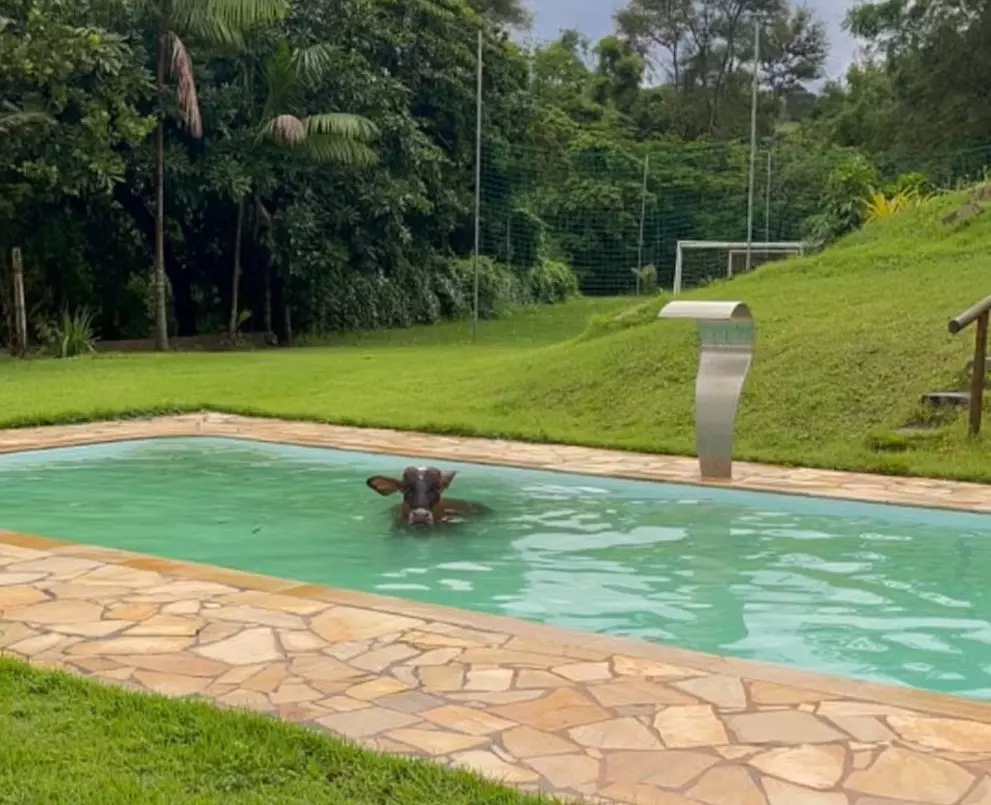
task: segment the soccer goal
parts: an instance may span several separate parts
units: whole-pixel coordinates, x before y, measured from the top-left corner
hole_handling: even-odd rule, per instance
[[[751,257],[751,266],[796,254],[803,254],[808,247],[807,243],[786,241],[770,242],[743,242],[682,240],[677,242],[675,270],[673,288],[673,293],[678,294],[682,291],[684,278],[684,257],[686,251],[723,251],[727,252],[726,269],[726,277],[730,278],[746,269],[748,249]]]

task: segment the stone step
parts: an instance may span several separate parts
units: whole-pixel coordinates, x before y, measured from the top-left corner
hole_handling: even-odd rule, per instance
[[[970,398],[969,392],[951,391],[941,391],[939,392],[933,392],[923,395],[922,400],[923,404],[934,406],[965,406],[969,404]]]

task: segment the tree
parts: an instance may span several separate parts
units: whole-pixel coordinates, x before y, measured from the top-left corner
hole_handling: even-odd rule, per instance
[[[125,38],[93,24],[101,16],[95,0],[0,0],[0,129],[0,264],[11,245],[23,247],[29,306],[59,307],[62,303],[101,302],[88,295],[99,282],[76,282],[89,268],[81,244],[88,236],[102,243],[106,255],[120,255],[116,236],[124,234],[97,223],[111,204],[114,190],[123,180],[129,158],[154,127],[154,119],[140,114],[137,106],[150,96],[150,78],[142,51]],[[70,247],[48,262],[46,256],[66,246]],[[5,284],[0,290],[0,301],[9,294]]]
[[[286,41],[280,41],[272,54],[265,59],[260,70],[264,90],[264,101],[255,126],[253,144],[245,155],[249,159],[265,159],[266,153],[262,146],[266,142],[301,153],[305,158],[321,163],[333,162],[352,167],[370,165],[376,161],[376,153],[367,145],[378,133],[377,127],[364,116],[330,111],[306,116],[308,92],[316,88],[332,66],[333,48],[325,43],[294,50]],[[234,339],[238,326],[238,302],[246,197],[254,194],[254,212],[256,221],[269,218],[269,214],[249,179],[236,194],[237,210],[230,315],[228,326],[229,336]],[[271,330],[270,286],[266,275],[266,329]],[[245,81],[250,88],[256,73],[249,61],[245,66]]]
[[[748,108],[754,27],[759,24],[765,34],[761,55],[761,81],[764,88],[779,99],[803,84],[820,77],[827,53],[826,29],[805,7],[792,8],[787,0],[630,0],[630,4],[616,15],[618,30],[633,46],[650,59],[664,81],[673,87],[680,106],[684,137],[740,135],[740,124],[747,116],[739,111]]]
[[[614,36],[608,36],[601,39],[595,49],[598,60],[596,71],[595,94],[596,100],[603,105],[611,103],[619,110],[627,114],[631,111],[638,98],[644,73],[644,63],[642,57],[626,43]]]
[[[50,117],[42,111],[26,111],[19,108],[8,100],[0,96],[0,133],[18,126],[34,123],[51,121]],[[0,16],[0,35],[12,23],[12,19]]]
[[[880,153],[896,146],[901,127],[898,121],[897,101],[891,79],[883,66],[868,62],[850,66],[843,82],[832,82],[826,85],[817,99],[807,121],[807,129],[818,134],[821,140],[843,147],[861,148],[870,153]]]
[[[183,38],[191,36],[220,44],[238,44],[243,30],[258,22],[275,20],[287,12],[283,0],[152,0],[147,0],[147,10],[154,27],[156,48],[155,57],[159,118],[155,137],[155,240],[154,255],[156,314],[155,319],[155,337],[157,349],[168,349],[167,282],[165,264],[165,108],[164,93],[167,74],[170,70],[177,83],[177,97],[180,114],[190,133],[197,138],[202,135],[202,122],[192,58]]]
[[[889,94],[895,147],[918,154],[922,151],[981,148],[981,160],[986,161],[986,146],[991,125],[991,113],[986,102],[986,89],[991,81],[991,14],[986,3],[964,3],[953,0],[919,0],[909,3],[902,0],[861,3],[848,15],[848,25],[853,33],[866,42],[869,52],[878,57],[877,64],[886,84],[883,90]],[[882,89],[881,76],[871,76],[874,94]],[[851,81],[851,98],[858,94],[863,97],[865,87],[856,88]]]
[[[470,7],[485,18],[498,25],[503,25],[515,28],[528,28],[532,23],[532,15],[521,0],[468,0]]]
[[[0,15],[14,20],[0,35],[0,236],[23,244],[32,305],[48,316],[64,303],[99,308],[96,328],[103,338],[135,338],[164,329],[166,279],[179,335],[255,328],[281,332],[323,332],[427,323],[471,312],[473,281],[463,262],[474,246],[476,35],[481,27],[484,43],[481,228],[482,288],[519,289],[534,276],[578,270],[586,292],[630,291],[638,261],[669,269],[678,237],[740,238],[746,230],[750,88],[754,18],[763,14],[758,131],[775,135],[768,230],[782,239],[794,238],[820,205],[819,194],[837,161],[836,143],[881,149],[892,141],[904,148],[938,132],[912,105],[919,96],[952,107],[968,98],[974,107],[969,137],[977,137],[982,109],[977,88],[952,85],[952,68],[968,79],[982,74],[931,50],[941,35],[957,50],[979,45],[980,20],[970,18],[954,37],[926,21],[911,20],[911,37],[875,16],[877,61],[815,97],[808,85],[819,73],[824,40],[814,16],[781,0],[630,0],[615,34],[593,43],[573,30],[525,55],[509,34],[518,4],[483,0],[165,0],[0,0]],[[940,82],[922,82],[920,54],[936,56]],[[275,24],[248,24],[280,16],[283,1],[291,12]],[[26,124],[48,114],[48,130]],[[968,128],[955,123],[946,139]]]

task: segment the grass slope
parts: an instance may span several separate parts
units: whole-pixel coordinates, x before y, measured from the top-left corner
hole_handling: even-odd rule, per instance
[[[72,361],[8,362],[0,365],[0,425],[201,407],[360,424],[577,443],[686,454],[694,452],[693,399],[697,352],[691,323],[656,321],[659,299],[630,312],[631,300],[579,300],[560,307],[533,310],[502,321],[481,323],[479,344],[471,345],[469,323],[341,337],[321,347],[256,353],[106,356]],[[962,416],[935,432],[912,438],[894,437],[895,430],[920,414],[919,399],[923,392],[962,387],[964,366],[972,346],[972,330],[954,338],[946,333],[946,320],[991,291],[986,260],[991,247],[991,216],[980,216],[956,230],[942,226],[940,217],[964,199],[956,194],[869,227],[822,254],[766,266],[749,275],[685,295],[697,299],[740,299],[750,304],[757,321],[758,345],[738,424],[737,457],[758,461],[991,480],[991,457],[981,444],[967,444]]]
[[[947,320],[991,292],[987,258],[991,244],[991,218],[983,217],[956,231],[943,226],[939,219],[964,199],[958,195],[933,201],[922,208],[869,227],[822,254],[767,266],[747,276],[696,291],[685,298],[745,300],[757,321],[757,349],[738,421],[737,457],[764,461],[991,480],[991,456],[983,445],[966,443],[964,416],[957,416],[933,432],[909,438],[895,436],[896,429],[925,415],[918,401],[924,392],[967,387],[964,368],[973,348],[974,328],[954,338],[947,333]],[[609,326],[596,328],[581,342],[551,348],[515,368],[515,383],[496,399],[501,409],[531,411],[530,426],[554,421],[553,438],[589,440],[627,447],[690,454],[695,446],[692,415],[697,354],[694,324],[655,320],[660,302]]]
[[[448,770],[436,765],[376,754],[286,723],[237,711],[215,709],[203,703],[136,694],[54,672],[42,672],[0,658],[0,803],[99,805],[221,805],[297,805],[440,805],[553,805],[551,798],[526,795],[485,781],[471,773]]]
[[[896,429],[925,415],[918,401],[924,392],[966,387],[964,368],[973,348],[973,328],[954,338],[947,333],[947,320],[991,292],[987,255],[991,246],[991,218],[982,216],[955,230],[942,225],[939,219],[965,199],[961,194],[936,199],[921,208],[868,227],[822,254],[763,267],[752,274],[690,293],[685,298],[744,300],[753,309],[758,331],[757,350],[738,419],[737,457],[762,461],[991,480],[991,455],[981,443],[967,444],[964,416],[956,416],[939,429],[911,438],[895,436]],[[582,341],[552,348],[516,368],[516,382],[496,403],[506,410],[525,408],[542,422],[555,421],[553,438],[593,440],[618,446],[681,453],[694,451],[692,412],[697,354],[693,324],[655,320],[658,302],[621,321],[595,327]]]

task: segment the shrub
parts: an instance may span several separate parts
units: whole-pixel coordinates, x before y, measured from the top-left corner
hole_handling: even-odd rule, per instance
[[[469,274],[465,276],[460,261],[438,257],[433,260],[429,270],[434,294],[437,296],[441,316],[450,319],[462,318],[471,315],[473,300],[473,289]]]
[[[68,358],[95,351],[93,326],[94,314],[87,308],[83,307],[71,312],[64,307],[58,317],[53,320],[42,319],[36,322],[35,328],[44,350],[55,357]]]
[[[510,261],[512,265],[529,269],[539,267],[541,260],[539,255],[543,252],[546,233],[546,225],[534,212],[525,208],[515,208],[511,216],[511,234],[512,252]]]
[[[829,174],[822,200],[822,211],[806,221],[807,238],[818,245],[823,246],[859,228],[864,220],[864,199],[868,198],[878,182],[877,169],[866,158],[858,154],[843,161]]]
[[[867,223],[888,218],[906,209],[918,206],[933,196],[932,187],[925,175],[918,173],[901,174],[894,182],[887,185],[883,191],[872,190],[864,201],[864,222]]]
[[[934,188],[928,178],[924,174],[916,172],[909,172],[911,173],[902,174],[893,182],[886,186],[885,193],[889,196],[896,196],[902,194],[906,194],[914,196],[923,197],[933,194]]]
[[[911,206],[918,202],[914,194],[904,191],[887,196],[882,192],[874,191],[863,201],[865,223],[886,219]]]
[[[579,294],[578,279],[571,267],[561,262],[544,259],[528,271],[527,282],[529,289],[529,295],[534,303],[547,304],[562,302]]]
[[[474,305],[475,267],[472,257],[454,258],[429,248],[412,248],[406,252],[366,254],[360,259],[343,243],[330,242],[310,210],[296,204],[281,213],[274,230],[272,258],[278,274],[288,285],[288,298],[293,310],[293,324],[296,332],[320,335],[332,332],[405,326],[471,316]],[[569,266],[540,258],[532,267],[515,270],[485,255],[478,262],[479,317],[488,318],[503,316],[519,306],[535,302],[558,302],[577,293],[577,280]],[[517,226],[516,233],[534,248],[539,244],[540,220],[517,212],[530,223]]]
[[[530,304],[548,304],[561,302],[578,294],[578,280],[574,272],[567,264],[545,259],[526,272],[518,273],[486,256],[481,256],[478,263],[479,275],[479,318],[493,318],[505,315],[518,307]],[[467,315],[472,312],[474,293],[474,266],[472,257],[455,262],[454,271],[459,279],[457,283],[461,290],[457,300],[464,299]]]
[[[486,256],[478,256],[478,296],[479,318],[489,319],[505,315],[526,302],[528,289],[524,287],[519,277],[508,268]],[[474,295],[474,258],[468,257],[457,261],[455,269],[468,302],[469,311],[473,309]]]
[[[829,174],[822,200],[822,210],[805,222],[805,236],[819,246],[824,246],[870,222],[890,217],[905,209],[916,206],[932,197],[933,188],[928,178],[922,173],[904,173],[878,191],[878,175],[875,166],[861,155],[855,155],[842,162]]]
[[[630,269],[637,281],[637,287],[638,293],[653,294],[657,292],[658,287],[656,266],[652,264],[639,268]]]

